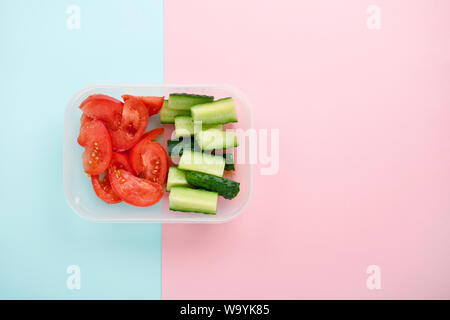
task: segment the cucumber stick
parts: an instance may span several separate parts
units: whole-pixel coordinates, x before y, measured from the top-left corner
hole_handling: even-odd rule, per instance
[[[173,140],[168,140],[167,142],[167,146],[168,154],[171,156],[180,156],[183,154],[183,150],[187,149],[188,150],[201,151],[200,147],[197,144],[194,139],[189,136],[190,137],[185,137],[181,139]]]
[[[170,191],[172,187],[177,186],[185,186],[185,187],[189,186],[189,184],[186,179],[184,171],[177,168],[178,167],[171,166],[169,169],[167,181],[166,190]]]
[[[228,130],[226,131],[214,129],[207,129],[209,130],[204,130],[196,134],[196,140],[198,144],[202,150],[208,150],[223,149],[230,148],[238,146],[238,142],[236,133]]]
[[[170,109],[179,110],[184,110],[189,111],[191,107],[195,105],[200,104],[211,102],[215,99],[213,96],[200,95],[181,93],[173,93],[169,95],[168,106]]]
[[[177,140],[167,140],[167,146],[168,154],[171,156],[181,156],[184,149],[197,151],[201,151],[195,140],[189,137],[190,138],[184,138]],[[227,153],[223,153],[222,155],[225,159],[225,166],[224,170],[228,171],[231,170],[235,170],[234,159],[234,155],[231,151]]]
[[[233,199],[239,193],[240,187],[240,183],[233,181],[232,180],[203,173],[199,172],[187,171],[185,173],[185,177],[188,183],[194,186],[209,190],[216,192],[220,195],[227,199]]]
[[[196,122],[195,124],[191,116],[176,116],[174,121],[175,125],[175,133],[177,138],[187,136],[191,136],[195,134],[193,133],[199,132],[203,130],[207,130],[212,129],[222,130],[222,125],[204,125],[203,126],[201,122]]]
[[[237,115],[234,100],[230,97],[222,99],[220,99],[212,102],[200,104],[195,105],[191,107],[191,115],[194,121],[202,121],[202,125],[209,124],[225,124],[231,122],[237,122]]]
[[[225,161],[225,166],[224,170],[226,171],[235,170],[234,158],[234,154],[232,153],[226,153],[222,155],[224,156],[226,163]]]
[[[169,101],[165,100],[161,109],[160,114],[160,120],[162,124],[173,124],[176,116],[190,115],[190,111],[188,110],[178,110],[170,109],[168,106],[168,102]]]
[[[177,186],[173,186],[169,195],[169,206],[170,210],[176,211],[193,212],[197,212],[209,214],[216,214],[217,205],[218,199],[218,193],[210,191]]]
[[[225,165],[225,161],[224,157],[205,153],[197,152],[185,149],[181,157],[178,165],[179,169],[185,170],[196,171],[206,173],[220,177],[222,177],[224,170]]]

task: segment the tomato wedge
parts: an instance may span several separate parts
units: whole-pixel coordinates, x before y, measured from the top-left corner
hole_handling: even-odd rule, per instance
[[[124,105],[121,101],[106,95],[100,94],[94,94],[85,99],[81,104],[80,108],[83,112],[83,114],[91,118],[104,121],[108,128],[115,130],[119,127],[122,115],[123,105]]]
[[[146,133],[142,136],[141,140],[148,138],[151,140],[155,140],[156,138],[164,133],[164,128],[155,128]]]
[[[128,171],[133,172],[133,170],[129,162],[128,155],[125,153],[113,152],[112,158],[111,161],[110,166],[114,166],[119,169],[123,169]]]
[[[97,196],[102,200],[107,203],[114,204],[114,203],[118,203],[122,201],[120,197],[114,192],[110,185],[108,173],[106,173],[106,174],[101,181],[99,175],[91,176],[91,179],[92,185]]]
[[[98,197],[104,201],[111,204],[120,202],[123,200],[115,193],[110,184],[108,171],[106,171],[102,180],[100,175],[91,176],[91,181],[95,192]],[[121,153],[113,152],[110,164],[110,166],[113,165],[117,168],[122,169],[129,171],[133,170],[129,164],[128,155],[125,153]]]
[[[114,151],[126,151],[135,145],[137,141],[141,138],[145,131],[148,123],[149,117],[147,108],[141,100],[134,97],[129,97],[125,102],[123,107],[121,120],[118,130],[110,130]]]
[[[126,95],[122,95],[122,98],[125,102],[128,98],[133,97],[140,99],[146,106],[148,108],[149,116],[159,113],[163,105],[164,101],[164,97],[148,96],[138,96]]]
[[[156,137],[154,136],[155,132],[150,131],[145,138],[144,138],[130,150],[129,157],[132,167],[139,177],[158,183],[162,185],[165,183],[168,167],[168,156],[164,148],[159,143],[152,141]]]
[[[149,206],[155,204],[162,198],[164,192],[161,185],[135,176],[127,170],[119,169],[114,165],[111,165],[108,170],[109,178],[112,188],[117,195],[128,204],[143,207]]]
[[[83,126],[85,122],[90,121],[93,119],[87,116],[87,115],[83,113],[80,119],[81,126]]]
[[[78,143],[85,148],[85,150],[82,156],[84,170],[87,174],[94,175],[99,175],[107,169],[110,163],[112,155],[112,144],[110,135],[108,129],[102,121],[96,120],[86,120],[82,122],[78,139]]]

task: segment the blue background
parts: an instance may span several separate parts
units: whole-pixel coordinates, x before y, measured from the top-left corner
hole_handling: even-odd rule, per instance
[[[0,0],[0,88],[2,119],[0,129],[1,156],[0,255],[0,299],[20,298],[31,299],[37,298],[84,299],[94,298],[139,299],[161,299],[161,224],[117,224],[97,223],[84,220],[69,208],[63,193],[62,180],[63,113],[67,103],[75,92],[86,86],[99,83],[154,84],[163,82],[163,0],[154,1],[136,0],[113,1],[109,0],[81,1],[42,0],[34,1]],[[69,290],[66,285],[67,276],[66,270],[69,265],[78,265],[81,269],[81,290]],[[65,26],[69,15],[65,10],[73,4],[81,8],[81,30],[70,30]]]

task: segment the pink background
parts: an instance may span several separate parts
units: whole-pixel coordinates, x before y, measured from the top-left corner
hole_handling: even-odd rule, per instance
[[[222,225],[163,225],[163,298],[276,298],[450,298],[450,71],[450,44],[449,1],[350,0],[342,1],[241,1],[237,0],[217,1],[206,0],[184,1],[166,0],[165,5],[165,83],[229,83],[241,89],[252,103],[255,127],[260,128],[280,128],[280,170],[276,176],[260,176],[261,165],[256,166],[253,198],[247,210],[236,220]],[[376,3],[381,9],[381,31],[366,28],[366,7]],[[368,290],[366,268],[373,263],[381,267],[381,290]]]

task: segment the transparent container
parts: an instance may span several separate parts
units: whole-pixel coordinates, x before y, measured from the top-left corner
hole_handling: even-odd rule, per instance
[[[108,222],[144,222],[167,223],[221,223],[226,222],[236,217],[243,211],[250,200],[253,182],[252,175],[252,164],[247,160],[235,165],[236,171],[227,171],[225,177],[240,182],[240,191],[236,198],[229,200],[219,197],[216,215],[196,213],[169,211],[168,198],[169,193],[165,192],[163,199],[153,206],[145,207],[136,207],[123,202],[116,204],[108,204],[99,199],[95,194],[90,180],[84,172],[81,157],[84,150],[77,142],[80,125],[80,118],[82,114],[79,106],[84,99],[90,95],[97,93],[105,94],[120,99],[121,95],[126,94],[145,96],[167,96],[171,93],[178,92],[211,95],[216,98],[233,97],[235,102],[238,115],[238,123],[228,124],[224,127],[245,130],[252,128],[252,113],[246,98],[239,91],[232,87],[223,85],[197,85],[193,86],[177,85],[97,85],[85,88],[76,93],[69,102],[65,112],[64,125],[63,156],[63,177],[64,193],[69,204],[74,211],[81,216],[90,220]],[[159,141],[166,147],[165,141],[171,138],[173,130],[173,125],[160,125],[159,114],[150,118],[148,129],[158,127],[165,127],[164,141]],[[238,134],[239,144],[248,159],[249,147],[244,134]]]

